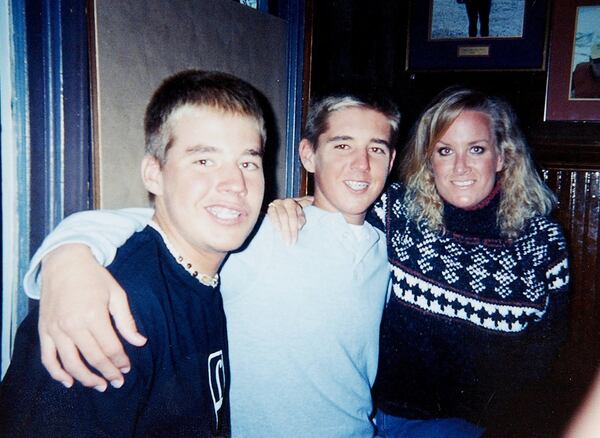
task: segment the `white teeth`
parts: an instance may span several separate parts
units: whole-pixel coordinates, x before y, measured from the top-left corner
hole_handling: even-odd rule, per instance
[[[220,219],[227,220],[234,219],[240,216],[242,214],[238,211],[222,207],[208,207],[207,209],[211,214]]]
[[[474,184],[474,180],[468,180],[464,181],[453,181],[453,184],[458,186],[461,187],[465,187]]]
[[[352,189],[358,191],[366,189],[369,185],[369,183],[365,182],[357,181],[353,181],[347,180],[349,181],[344,181],[346,185]]]

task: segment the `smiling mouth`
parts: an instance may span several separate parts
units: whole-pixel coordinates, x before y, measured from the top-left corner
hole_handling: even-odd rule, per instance
[[[238,210],[222,207],[211,206],[213,207],[207,207],[206,210],[212,215],[218,219],[227,221],[231,221],[237,219],[241,216],[241,212]]]
[[[452,181],[452,184],[459,187],[468,187],[474,184],[475,182],[475,180],[463,180],[459,181]]]
[[[345,185],[354,191],[362,191],[369,187],[369,183],[362,181],[345,180],[347,181],[344,181]]]

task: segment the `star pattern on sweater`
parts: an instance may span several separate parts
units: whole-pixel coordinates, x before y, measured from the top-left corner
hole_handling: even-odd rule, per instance
[[[548,300],[547,294],[549,290],[558,290],[568,284],[568,265],[566,257],[566,244],[557,225],[543,216],[531,218],[525,230],[517,239],[490,242],[474,238],[462,239],[456,235],[439,233],[429,228],[426,223],[416,224],[408,219],[408,211],[402,198],[396,198],[392,204],[390,214],[386,216],[387,196],[373,210],[387,227],[391,244],[392,271],[395,278],[393,290],[395,296],[407,304],[425,311],[463,320],[491,330],[509,332],[524,330],[529,322],[543,318]],[[558,260],[550,269],[543,270],[552,259]]]
[[[393,287],[393,292],[396,297],[410,306],[418,308],[423,311],[458,319],[490,330],[506,332],[519,332],[525,329],[529,323],[542,318],[545,313],[546,309],[524,304],[508,304],[482,301],[476,297],[470,297],[459,292],[438,286],[405,271],[397,266],[393,266],[392,270],[395,280]]]

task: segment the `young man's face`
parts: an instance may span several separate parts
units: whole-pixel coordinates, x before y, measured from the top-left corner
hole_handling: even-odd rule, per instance
[[[391,169],[395,154],[390,145],[391,126],[386,116],[374,110],[356,107],[351,107],[331,112],[328,119],[328,129],[319,136],[316,152],[307,140],[301,140],[300,153],[304,167],[315,175],[315,198],[314,205],[325,210],[342,213],[349,224],[362,224],[368,209],[380,194]]]
[[[144,160],[143,173],[147,189],[155,195],[155,219],[182,255],[196,259],[194,265],[207,274],[211,274],[213,264],[219,265],[227,252],[240,247],[254,226],[259,214],[264,192],[264,182],[259,124],[254,118],[227,113],[208,107],[185,107],[178,110],[171,120],[173,143],[167,154],[165,163],[161,169],[155,159],[147,156]]]

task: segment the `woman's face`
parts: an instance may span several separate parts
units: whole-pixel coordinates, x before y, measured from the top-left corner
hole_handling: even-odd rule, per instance
[[[491,130],[490,121],[487,115],[481,112],[465,110],[461,112],[445,133],[435,145],[431,161],[436,188],[440,196],[447,202],[459,208],[468,209],[475,206],[489,195],[495,184],[495,174],[502,169],[504,160],[497,152]]]

